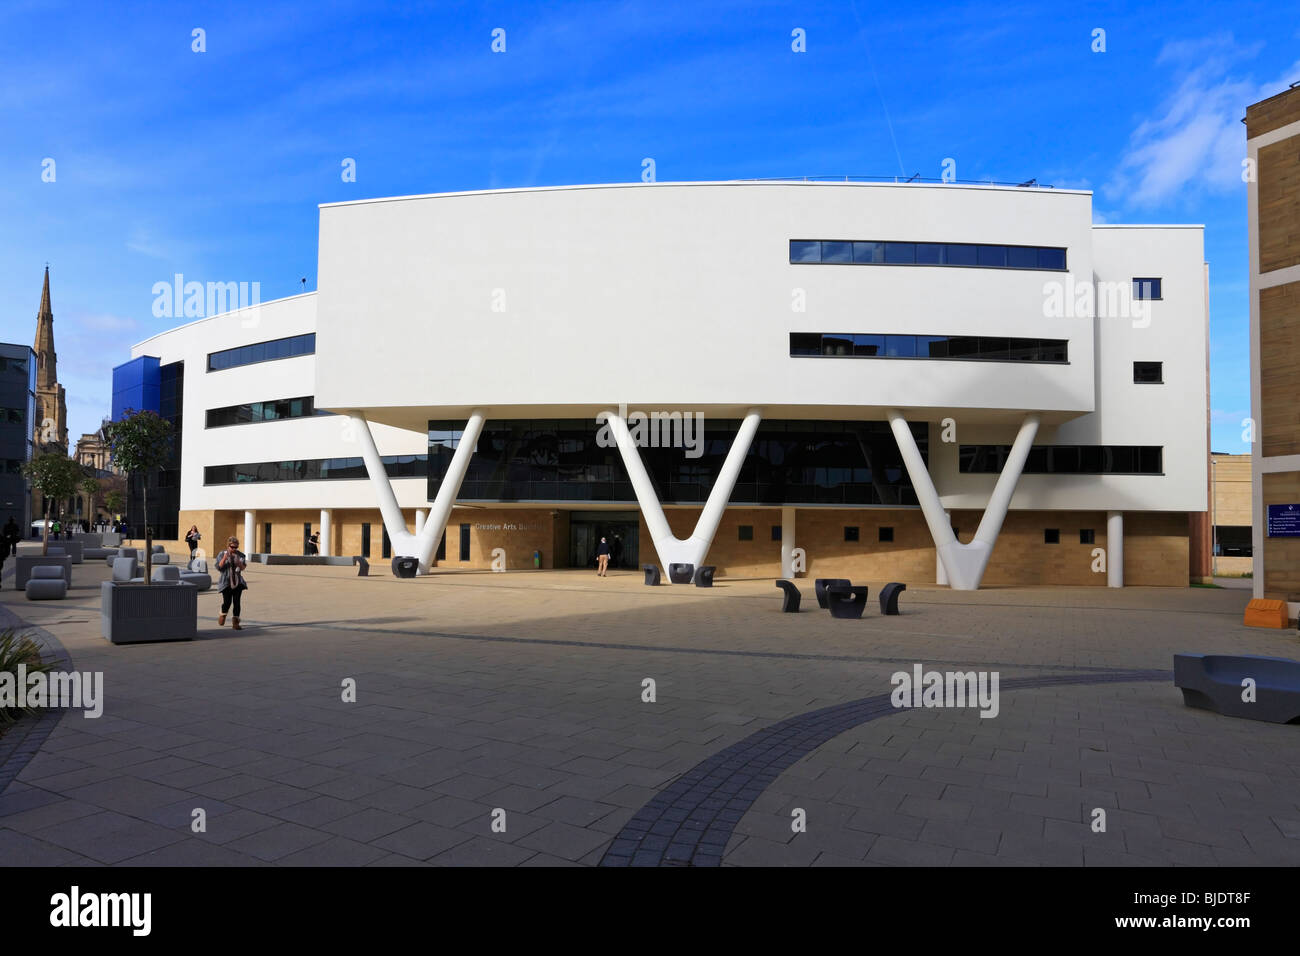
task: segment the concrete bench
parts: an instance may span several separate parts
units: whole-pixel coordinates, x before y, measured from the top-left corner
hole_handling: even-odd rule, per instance
[[[669,572],[669,579],[671,584],[688,584],[692,582],[695,569],[693,564],[687,563],[670,563],[668,568]]]
[[[907,588],[904,583],[890,582],[884,586],[879,596],[880,611],[882,615],[898,615],[898,595]]]
[[[774,584],[783,591],[782,612],[787,613],[799,613],[801,600],[801,592],[793,583],[787,580],[777,580]]]
[[[392,572],[395,577],[402,578],[415,578],[418,573],[418,559],[408,556],[396,556],[392,559],[391,566]]]
[[[354,556],[352,560],[358,567],[358,576],[368,576],[369,570],[369,562],[367,558],[363,556]]]
[[[153,545],[152,549],[151,562],[154,566],[161,565],[170,565],[170,556],[162,545]]]
[[[655,565],[643,565],[644,579],[645,586],[659,586],[661,583],[661,577],[659,568]]]
[[[120,547],[106,557],[106,564],[111,570],[115,559],[126,557],[134,558],[139,561],[143,561],[143,556],[139,549],[132,547]]]
[[[829,586],[836,585],[849,585],[852,583],[847,579],[821,578],[815,580],[815,593],[819,608],[824,609],[828,609],[828,602],[826,590]]]
[[[25,595],[28,600],[60,600],[66,598],[68,583],[63,576],[63,568],[50,565],[42,565],[32,568],[31,575],[25,585]]]
[[[20,554],[15,557],[15,576],[14,587],[20,590],[24,589],[32,574],[33,569],[40,566],[54,566],[62,569],[62,575],[65,581],[71,586],[71,560],[67,554],[56,555]]]
[[[113,561],[111,578],[113,582],[125,583],[136,579],[139,567],[138,560],[132,556],[119,557]]]
[[[195,571],[180,571],[179,576],[180,582],[194,587],[200,591],[206,591],[212,588],[213,582],[211,576],[207,572]]]
[[[1221,655],[1179,654],[1174,656],[1174,684],[1182,690],[1185,705],[1213,711],[1227,716],[1278,723],[1300,723],[1300,662],[1288,659],[1247,655]],[[1255,682],[1254,702],[1243,701],[1243,681],[1249,679]]]
[[[168,564],[156,566],[152,569],[151,580],[154,583],[158,583],[177,584],[181,583],[181,571],[179,567],[173,565]]]
[[[864,585],[856,586],[849,584],[832,584],[826,590],[829,607],[832,617],[843,619],[861,619],[866,603],[868,595],[868,587]]]
[[[712,587],[716,568],[715,566],[702,566],[695,572],[694,579],[694,584],[698,587]]]

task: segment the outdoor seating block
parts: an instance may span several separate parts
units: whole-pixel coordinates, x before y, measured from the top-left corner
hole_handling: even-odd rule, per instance
[[[694,575],[694,565],[689,563],[669,563],[669,574],[670,584],[688,584],[692,582]]]
[[[181,572],[179,567],[171,565],[163,565],[161,566],[155,566],[152,571],[151,578],[152,582],[169,583],[181,583]]]
[[[408,556],[395,556],[392,560],[391,565],[393,576],[400,578],[415,578],[418,573],[418,559]]]
[[[827,587],[834,585],[849,585],[852,583],[847,579],[821,578],[815,580],[815,592],[819,608],[824,609],[828,609],[828,603],[826,593]]]
[[[128,582],[136,578],[139,566],[136,557],[119,557],[113,561],[112,570],[112,582]]]
[[[834,584],[826,588],[829,607],[832,617],[843,619],[861,619],[866,603],[868,595],[868,587],[864,585],[852,585]]]
[[[782,612],[787,613],[799,613],[801,600],[801,592],[793,583],[787,580],[777,580],[774,584],[783,591]]]
[[[71,558],[67,555],[18,554],[15,558],[15,574],[14,587],[20,590],[24,589],[32,574],[33,569],[40,566],[53,566],[61,568],[64,580],[71,586]]]
[[[211,576],[207,572],[193,571],[180,571],[179,582],[193,586],[200,591],[205,591],[210,590],[213,584]]]
[[[1246,655],[1176,654],[1174,658],[1174,684],[1182,691],[1185,705],[1213,711],[1226,716],[1278,723],[1300,723],[1300,661],[1280,658]],[[1254,701],[1242,700],[1246,690],[1242,683],[1248,678],[1254,682]]]
[[[907,588],[905,583],[891,582],[883,587],[879,595],[880,610],[882,615],[898,615],[898,595]]]
[[[701,566],[696,572],[694,576],[694,582],[695,586],[704,588],[713,586],[713,582],[716,566]]]
[[[1286,602],[1281,600],[1259,599],[1253,599],[1248,602],[1245,612],[1243,622],[1245,626],[1284,629],[1288,626],[1288,612]]]
[[[655,565],[643,565],[644,583],[647,586],[659,586],[661,583],[660,569]]]
[[[66,598],[68,583],[63,576],[63,569],[57,566],[49,565],[41,565],[33,568],[24,589],[27,600],[57,600]]]
[[[369,560],[363,556],[354,556],[353,561],[358,567],[358,576],[368,576],[369,568]]]

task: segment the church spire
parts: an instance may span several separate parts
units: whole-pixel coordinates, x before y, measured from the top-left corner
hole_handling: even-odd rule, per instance
[[[49,268],[46,264],[40,307],[37,316],[37,328],[34,349],[37,354],[38,374],[38,387],[51,388],[57,384],[56,354],[54,344],[53,319],[50,295],[49,278]]]

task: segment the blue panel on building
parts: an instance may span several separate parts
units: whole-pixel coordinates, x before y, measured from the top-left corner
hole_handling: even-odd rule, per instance
[[[113,368],[113,374],[111,415],[113,421],[120,421],[128,411],[150,410],[156,413],[160,411],[160,358],[150,356],[143,356]]]

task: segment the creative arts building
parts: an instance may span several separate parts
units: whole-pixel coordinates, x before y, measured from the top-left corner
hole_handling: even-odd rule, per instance
[[[150,521],[169,539],[196,523],[210,545],[235,533],[247,551],[298,554],[317,530],[323,554],[416,557],[425,568],[590,568],[600,538],[611,542],[614,566],[712,564],[720,577],[797,575],[977,585],[1186,585],[1198,558],[1193,531],[1207,521],[1207,279],[1201,226],[1094,225],[1089,191],[985,185],[762,181],[519,189],[333,203],[321,206],[317,291],[193,321],[140,343],[114,372],[113,417],[146,407],[172,420],[178,436],[169,466],[150,478]]]

